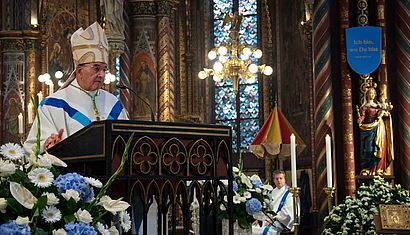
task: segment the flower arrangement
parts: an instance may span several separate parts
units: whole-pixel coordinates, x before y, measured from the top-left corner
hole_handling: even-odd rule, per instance
[[[375,176],[372,183],[369,186],[363,185],[359,187],[356,193],[356,199],[348,196],[343,203],[335,207],[325,219],[325,228],[322,234],[376,234],[374,220],[374,216],[378,211],[379,204],[402,204],[410,206],[410,201],[409,192],[405,189],[403,189],[399,184],[394,186],[384,181],[383,177]]]
[[[242,172],[243,166],[241,158],[237,167],[233,167],[234,176],[233,187],[233,218],[243,230],[251,227],[253,222],[257,220],[262,222],[272,217],[276,214],[273,211],[273,200],[271,196],[271,192],[273,188],[271,185],[263,183],[258,175],[248,176]],[[219,192],[218,196],[219,214],[222,219],[228,219],[227,207],[228,199],[226,193]]]
[[[87,177],[74,173],[60,174],[57,167],[67,167],[65,163],[56,157],[47,153],[39,155],[39,140],[33,148],[33,153],[28,157],[24,156],[24,151],[21,146],[11,143],[4,144],[0,148],[0,193],[0,234],[54,234],[58,235],[85,234],[91,235],[96,234],[119,234],[121,230],[128,231],[131,227],[130,216],[126,210],[130,205],[120,199],[115,200],[104,194],[125,164],[127,153],[132,137],[127,142],[120,166],[104,186],[98,179]],[[111,219],[111,224],[105,223]],[[93,190],[99,190],[98,194]]]

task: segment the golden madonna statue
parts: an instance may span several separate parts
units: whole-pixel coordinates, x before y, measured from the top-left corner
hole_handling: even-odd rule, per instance
[[[377,101],[376,98],[377,94],[375,89],[377,85],[370,80],[370,82],[366,87],[364,100],[359,108],[357,108],[358,114],[358,122],[360,129],[360,137],[361,141],[360,150],[360,167],[362,175],[391,175],[391,166],[394,158],[393,141],[392,124],[390,112],[393,107],[390,102],[387,102],[387,85],[381,85],[379,98]]]

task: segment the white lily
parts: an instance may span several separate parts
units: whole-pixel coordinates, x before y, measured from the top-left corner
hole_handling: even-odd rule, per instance
[[[45,155],[50,161],[52,165],[57,166],[63,167],[67,167],[67,164],[65,162],[58,158],[53,155],[46,153],[46,155]]]
[[[249,177],[244,174],[242,174],[240,175],[241,181],[241,182],[245,184],[248,188],[252,188],[253,186],[249,178]]]
[[[128,203],[121,200],[113,200],[108,196],[105,196],[101,197],[100,201],[98,204],[103,206],[106,210],[114,214],[117,212],[124,211],[130,206]]]
[[[32,209],[35,204],[36,202],[37,204],[37,198],[33,196],[33,194],[27,189],[23,186],[15,182],[10,182],[10,191],[13,197],[22,205],[26,208],[28,209]]]

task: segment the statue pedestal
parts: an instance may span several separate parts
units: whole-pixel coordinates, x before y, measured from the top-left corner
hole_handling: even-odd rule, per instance
[[[357,187],[360,187],[362,184],[369,185],[369,183],[373,181],[374,176],[372,175],[356,175],[356,183]],[[389,183],[394,185],[394,182],[395,176],[385,175],[386,176],[381,176],[386,182],[390,182]]]

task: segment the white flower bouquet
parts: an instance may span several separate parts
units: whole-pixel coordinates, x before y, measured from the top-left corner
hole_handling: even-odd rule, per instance
[[[89,235],[98,234],[120,234],[119,230],[128,231],[131,227],[130,216],[126,210],[130,205],[120,199],[115,200],[104,194],[123,167],[127,157],[131,136],[126,146],[120,166],[104,186],[99,180],[74,173],[60,174],[56,167],[67,167],[65,163],[56,157],[49,154],[39,155],[39,140],[33,148],[34,152],[28,157],[24,156],[24,151],[21,146],[11,143],[4,144],[0,148],[0,186],[0,234],[56,234],[60,235],[85,234]],[[97,195],[94,190],[99,191]]]
[[[242,164],[241,159],[237,167],[233,167],[234,178],[233,185],[233,219],[241,228],[246,229],[250,228],[253,222],[257,220],[262,222],[272,218],[275,214],[273,211],[273,200],[271,196],[271,192],[273,188],[271,185],[263,183],[258,175],[247,176],[242,171]],[[228,214],[227,210],[228,198],[227,194],[220,191],[218,195],[219,215],[222,219],[228,219]]]
[[[400,185],[392,185],[384,181],[383,177],[375,176],[372,183],[369,185],[363,185],[358,188],[356,192],[356,199],[348,196],[342,204],[335,206],[328,216],[325,219],[325,228],[322,234],[376,234],[374,220],[374,216],[378,211],[379,204],[402,204],[410,206],[410,199],[409,192],[401,187]]]

